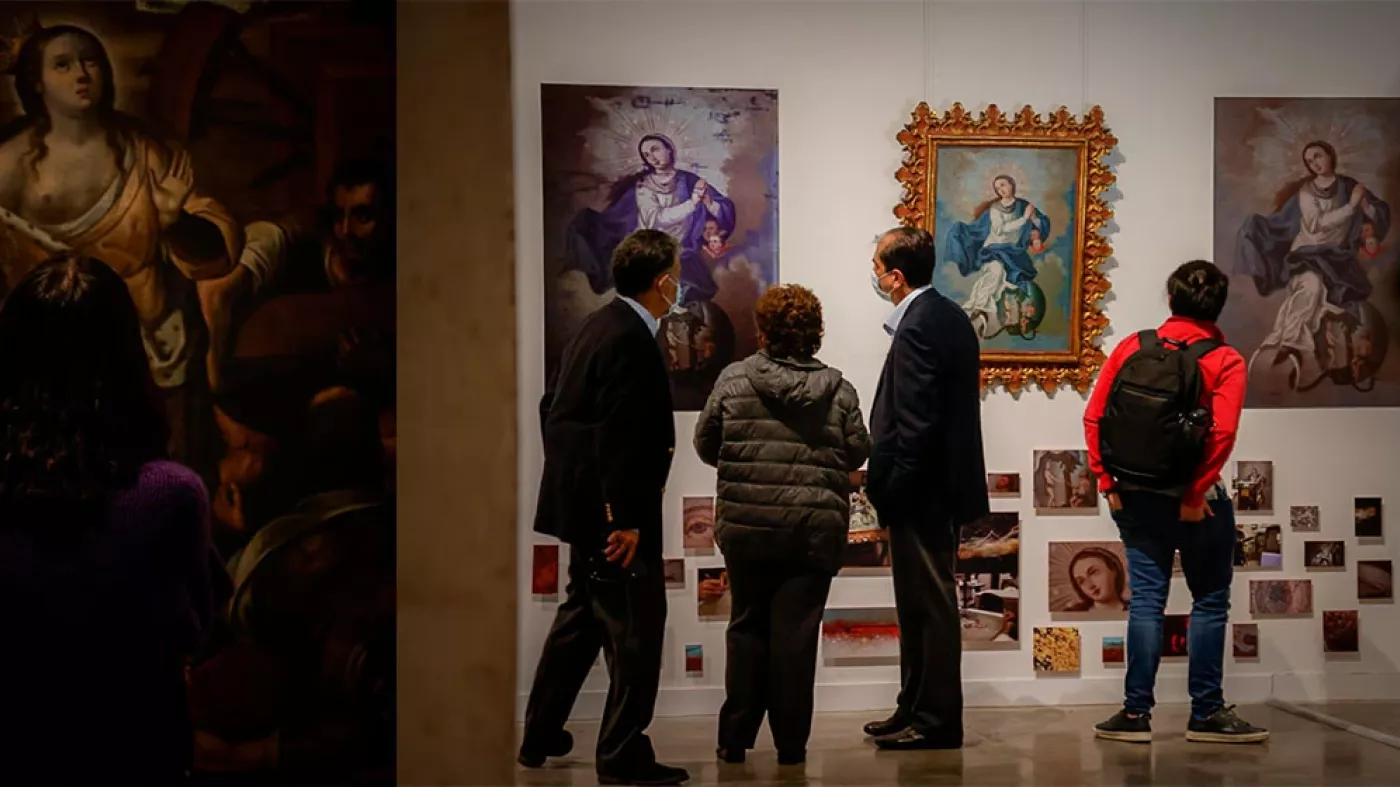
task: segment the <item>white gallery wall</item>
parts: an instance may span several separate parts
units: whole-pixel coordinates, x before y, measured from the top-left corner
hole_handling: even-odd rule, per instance
[[[893,225],[901,150],[894,137],[921,99],[940,112],[956,101],[976,111],[993,102],[1011,112],[1028,103],[1043,114],[1063,105],[1079,114],[1098,103],[1118,140],[1111,245],[1108,343],[1165,318],[1164,278],[1180,261],[1212,257],[1213,99],[1221,96],[1400,97],[1400,2],[782,2],[519,0],[513,4],[519,373],[520,707],[556,604],[530,597],[531,545],[549,541],[530,532],[542,458],[536,407],[544,385],[540,83],[564,83],[777,89],[779,122],[780,279],[812,287],[824,303],[827,331],[821,359],[845,371],[868,406],[889,341],[880,326],[890,307],[871,293],[867,280],[874,236]],[[1248,578],[1309,578],[1314,584],[1314,613],[1306,618],[1260,621],[1260,659],[1245,664],[1226,657],[1226,691],[1232,701],[1259,701],[1273,694],[1292,699],[1400,698],[1400,608],[1357,604],[1354,560],[1400,556],[1395,527],[1382,546],[1359,546],[1353,536],[1353,497],[1380,496],[1400,514],[1400,409],[1246,411],[1235,458],[1274,460],[1277,518],[1286,540],[1283,571],[1236,574],[1232,621],[1248,621]],[[963,667],[969,706],[1120,702],[1123,671],[1100,664],[1101,637],[1126,633],[1126,622],[1075,622],[1082,634],[1082,670],[1077,677],[1037,676],[1032,670],[1031,631],[1053,623],[1047,605],[1047,543],[1117,538],[1106,511],[1097,518],[1036,517],[1028,496],[993,502],[993,509],[1022,512],[1020,649],[966,652]],[[724,623],[696,619],[694,568],[723,565],[719,554],[687,560],[687,588],[668,592],[670,605],[659,715],[709,714],[722,703]],[[986,395],[983,413],[988,470],[1019,473],[1028,488],[1035,448],[1082,448],[1083,397],[1067,389],[1051,397],[1036,389],[1014,396],[999,390]],[[818,667],[818,710],[889,708],[894,704],[897,667]],[[681,497],[713,495],[714,474],[690,448],[696,415],[679,413],[677,452],[667,492],[666,556],[681,557]],[[1306,537],[1347,541],[1345,573],[1306,572],[1302,563],[1304,535],[1287,527],[1289,505],[1320,505],[1323,529]],[[1322,611],[1360,609],[1361,652],[1345,661],[1322,651]],[[891,606],[894,595],[887,575],[836,578],[828,607]],[[1185,663],[1165,663],[1158,692],[1162,702],[1185,700]],[[597,667],[576,707],[576,717],[597,716],[608,681]],[[685,675],[683,648],[704,645],[704,675]],[[1185,583],[1176,579],[1168,613],[1190,610]]]

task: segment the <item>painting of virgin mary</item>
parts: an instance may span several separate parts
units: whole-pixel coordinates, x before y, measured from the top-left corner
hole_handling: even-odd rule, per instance
[[[1043,316],[1044,296],[1034,283],[1037,273],[1031,254],[1043,251],[1043,242],[1050,234],[1049,219],[1027,200],[1017,195],[1017,184],[1013,177],[1001,173],[992,180],[995,197],[983,202],[974,210],[972,222],[958,222],[949,229],[944,258],[955,265],[962,276],[978,275],[964,307],[982,338],[989,338],[1004,329],[1015,335],[1031,335]]]

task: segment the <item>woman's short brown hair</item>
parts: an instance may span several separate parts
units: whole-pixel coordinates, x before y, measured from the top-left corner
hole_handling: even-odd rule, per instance
[[[811,359],[820,348],[824,332],[821,302],[812,291],[799,285],[787,284],[770,287],[758,300],[755,312],[757,327],[765,341],[769,353],[775,357]]]

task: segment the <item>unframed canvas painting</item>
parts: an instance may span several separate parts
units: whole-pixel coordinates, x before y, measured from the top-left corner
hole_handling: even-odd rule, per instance
[[[1097,484],[1089,468],[1089,459],[1087,450],[1064,450],[1048,451],[1036,450],[1034,454],[1034,471],[1033,482],[1034,504],[1039,513],[1046,514],[1090,515],[1098,512]]]
[[[1271,524],[1235,523],[1235,542],[1233,563],[1236,568],[1247,569],[1279,569],[1283,566],[1282,543],[1282,530],[1280,526]]]
[[[93,256],[122,275],[141,314],[147,360],[170,429],[169,456],[200,474],[209,493],[208,527],[219,552],[209,607],[218,615],[202,647],[190,654],[179,694],[188,691],[195,781],[371,783],[393,779],[395,760],[395,280],[396,52],[394,6],[374,3],[6,2],[0,9],[0,161],[0,298],[37,264],[61,252]],[[108,648],[83,655],[86,670],[97,676],[114,668]],[[70,741],[72,757],[86,757],[86,741],[109,734],[94,728]]]
[[[614,297],[610,265],[612,251],[627,234],[640,228],[660,229],[676,238],[681,248],[681,315],[665,318],[658,336],[670,373],[676,410],[700,410],[721,369],[757,350],[756,326],[751,312],[758,297],[778,276],[778,101],[776,91],[669,87],[633,87],[548,84],[540,86],[543,157],[546,372],[555,368],[563,348],[584,318]]]
[[[1393,560],[1360,560],[1356,562],[1357,572],[1358,599],[1365,601],[1393,601]]]
[[[1072,627],[1035,627],[1033,634],[1033,666],[1035,672],[1062,673],[1074,673],[1080,670],[1080,630]]]
[[[824,611],[821,625],[823,662],[829,666],[869,666],[897,664],[899,657],[899,628],[895,608],[829,608]]]
[[[1248,408],[1400,406],[1400,357],[1387,351],[1400,335],[1400,302],[1397,298],[1397,234],[1393,217],[1400,191],[1400,98],[1219,98],[1215,106],[1215,259],[1232,277],[1231,296],[1219,325],[1249,361]]]
[[[1249,610],[1251,614],[1271,616],[1310,615],[1313,610],[1313,590],[1311,580],[1251,580],[1249,586]]]
[[[1104,619],[1126,619],[1130,596],[1126,551],[1122,541],[1097,542],[1051,542],[1048,551],[1049,608],[1052,613],[1077,613],[1089,617]]]
[[[1238,461],[1236,465],[1235,474],[1232,484],[1234,491],[1234,505],[1238,513],[1254,515],[1269,515],[1273,514],[1274,488],[1273,461]]]

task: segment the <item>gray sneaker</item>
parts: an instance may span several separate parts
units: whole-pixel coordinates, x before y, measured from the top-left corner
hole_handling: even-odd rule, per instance
[[[1238,744],[1249,744],[1260,743],[1268,739],[1270,734],[1267,730],[1252,725],[1240,719],[1234,712],[1234,706],[1225,706],[1205,719],[1191,718],[1185,738],[1192,742],[1200,742]]]

